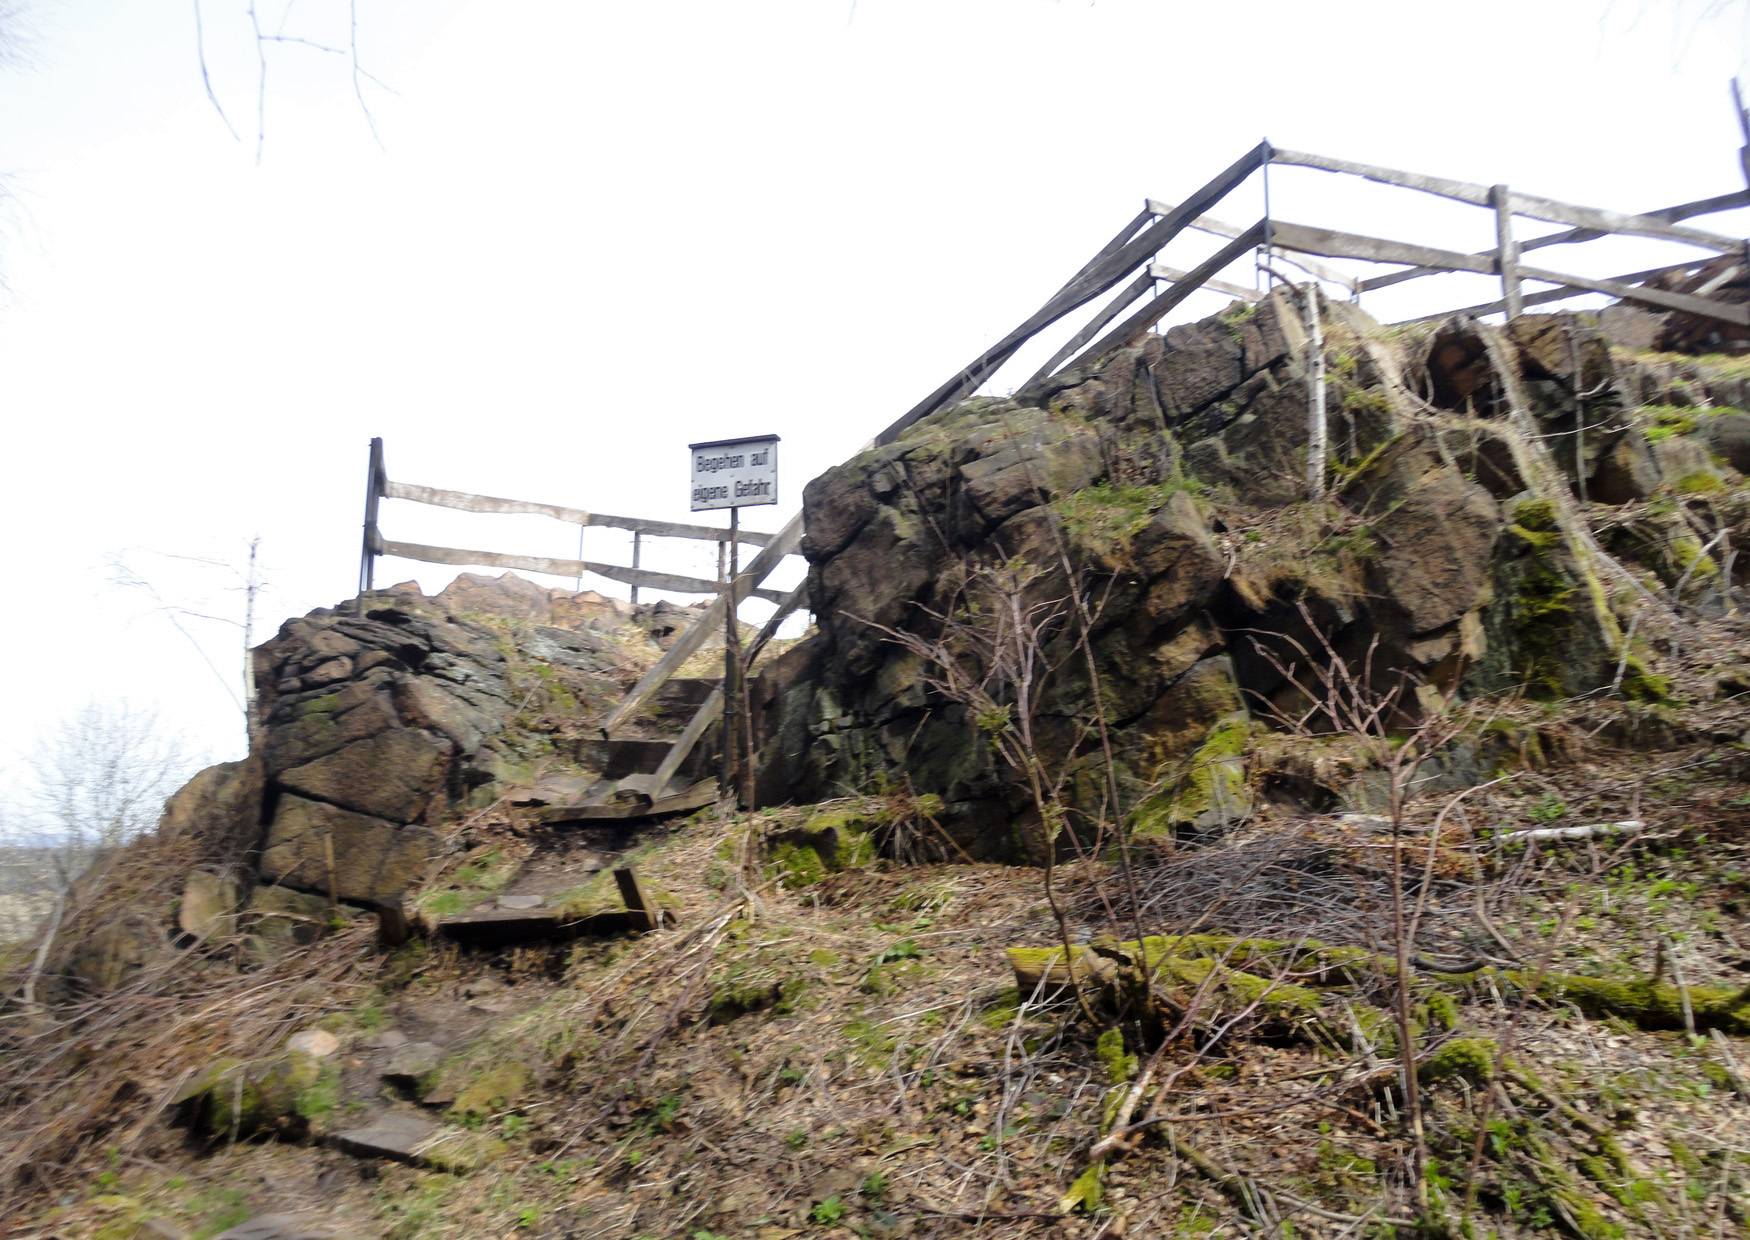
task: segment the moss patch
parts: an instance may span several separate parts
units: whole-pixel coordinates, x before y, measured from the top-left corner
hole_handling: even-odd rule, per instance
[[[1225,820],[1243,813],[1249,804],[1246,787],[1244,754],[1251,731],[1250,719],[1242,712],[1235,712],[1216,722],[1190,757],[1177,786],[1144,799],[1133,812],[1130,825],[1135,838],[1167,838],[1183,827],[1220,825],[1217,819]]]
[[[525,1094],[532,1082],[532,1074],[526,1065],[516,1061],[510,1061],[491,1068],[476,1078],[458,1094],[449,1113],[464,1122],[484,1120],[509,1108]]]
[[[1494,1076],[1497,1048],[1494,1039],[1482,1037],[1462,1037],[1452,1039],[1422,1059],[1417,1066],[1417,1074],[1424,1083],[1431,1083],[1460,1078],[1476,1085],[1486,1084]]]

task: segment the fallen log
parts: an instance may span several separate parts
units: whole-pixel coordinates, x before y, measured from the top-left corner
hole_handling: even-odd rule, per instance
[[[1167,989],[1200,984],[1213,966],[1223,970],[1218,986],[1232,999],[1267,1002],[1271,1015],[1300,1019],[1344,1044],[1352,1035],[1343,1020],[1323,1014],[1324,987],[1344,987],[1396,974],[1392,958],[1362,949],[1309,940],[1293,942],[1203,934],[1077,945],[1072,964],[1094,1002],[1116,1007],[1138,1000],[1136,987],[1143,975]],[[1415,978],[1424,987],[1463,991],[1486,986],[1532,994],[1547,1002],[1571,1004],[1592,1018],[1619,1017],[1646,1029],[1684,1029],[1684,991],[1697,1030],[1750,1036],[1750,987],[1691,985],[1683,988],[1649,979],[1623,980],[1484,965],[1460,971],[1419,969]],[[1013,947],[1006,950],[1020,993],[1059,996],[1070,991],[1070,960],[1063,947]]]

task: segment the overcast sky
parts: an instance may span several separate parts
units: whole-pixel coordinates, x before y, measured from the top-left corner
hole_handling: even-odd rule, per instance
[[[478,0],[357,0],[357,40],[375,139],[356,98],[348,58],[289,43],[269,44],[259,163],[256,43],[240,0],[203,0],[205,49],[223,120],[203,92],[191,2],[23,0],[20,48],[0,70],[0,409],[0,525],[9,583],[0,621],[7,666],[0,774],[14,772],[38,729],[93,698],[130,698],[216,759],[236,755],[243,734],[230,693],[241,637],[223,624],[188,618],[189,642],[139,589],[112,584],[118,558],[153,583],[166,603],[241,618],[233,575],[176,556],[237,563],[257,535],[267,579],[262,628],[353,593],[367,439],[383,435],[393,479],[617,512],[687,519],[686,443],[770,431],[783,436],[781,506],[748,511],[751,528],[776,529],[811,476],[842,458],[1051,294],[1148,197],[1182,197],[1265,135],[1279,144],[1634,211],[1741,187],[1727,83],[1746,61],[1746,4],[1642,0],[1189,4],[1129,0],[715,0],[519,4]],[[1304,172],[1272,182],[1278,216],[1468,249],[1491,245],[1488,217]],[[390,501],[382,517],[389,538],[575,556],[577,531],[540,518],[461,516]],[[264,30],[345,47],[349,6],[336,0],[263,1]],[[707,572],[709,552],[672,543],[649,552],[652,567]],[[377,578],[440,588],[453,571],[390,560]],[[589,531],[589,558],[624,556],[613,531]],[[1223,213],[1258,212],[1256,186]],[[1382,318],[1422,308],[1380,298]],[[1214,248],[1187,239],[1182,267]]]

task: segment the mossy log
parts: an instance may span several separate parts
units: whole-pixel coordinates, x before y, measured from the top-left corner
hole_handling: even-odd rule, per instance
[[[1138,942],[1097,941],[1074,948],[1076,972],[1110,1004],[1124,1000],[1125,974],[1141,969],[1170,988],[1200,985],[1215,962],[1223,969],[1220,988],[1247,1001],[1262,996],[1285,1016],[1291,1010],[1317,1021],[1323,996],[1311,987],[1352,985],[1396,973],[1391,959],[1359,948],[1329,945],[1313,940],[1296,942],[1207,934],[1178,936],[1150,936]],[[1420,984],[1465,991],[1492,982],[1500,989],[1534,993],[1545,1001],[1572,1003],[1589,1017],[1618,1017],[1646,1029],[1683,1029],[1684,994],[1678,987],[1645,979],[1621,981],[1576,974],[1487,967],[1455,972],[1424,970],[1416,974]],[[1686,989],[1696,1029],[1750,1035],[1750,989],[1695,985]],[[1063,947],[1014,947],[1007,951],[1020,994],[1054,996],[1067,992],[1070,972]],[[1328,1022],[1341,1041],[1337,1021]]]

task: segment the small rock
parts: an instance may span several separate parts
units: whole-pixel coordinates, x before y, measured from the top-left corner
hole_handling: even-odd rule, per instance
[[[291,1051],[301,1053],[315,1059],[325,1058],[335,1053],[339,1048],[339,1040],[336,1035],[326,1030],[318,1029],[309,1029],[295,1034],[287,1041],[287,1049]]]
[[[522,910],[538,908],[544,903],[544,897],[537,895],[502,895],[496,900],[500,908],[515,910]]]
[[[393,1082],[414,1083],[436,1069],[443,1058],[443,1049],[431,1042],[409,1042],[393,1051],[387,1058],[380,1072],[382,1077]]]
[[[505,1148],[503,1142],[480,1133],[441,1125],[419,1116],[391,1112],[379,1117],[366,1126],[336,1134],[332,1142],[344,1152],[362,1157],[377,1157],[456,1172],[471,1170],[502,1154]]]

